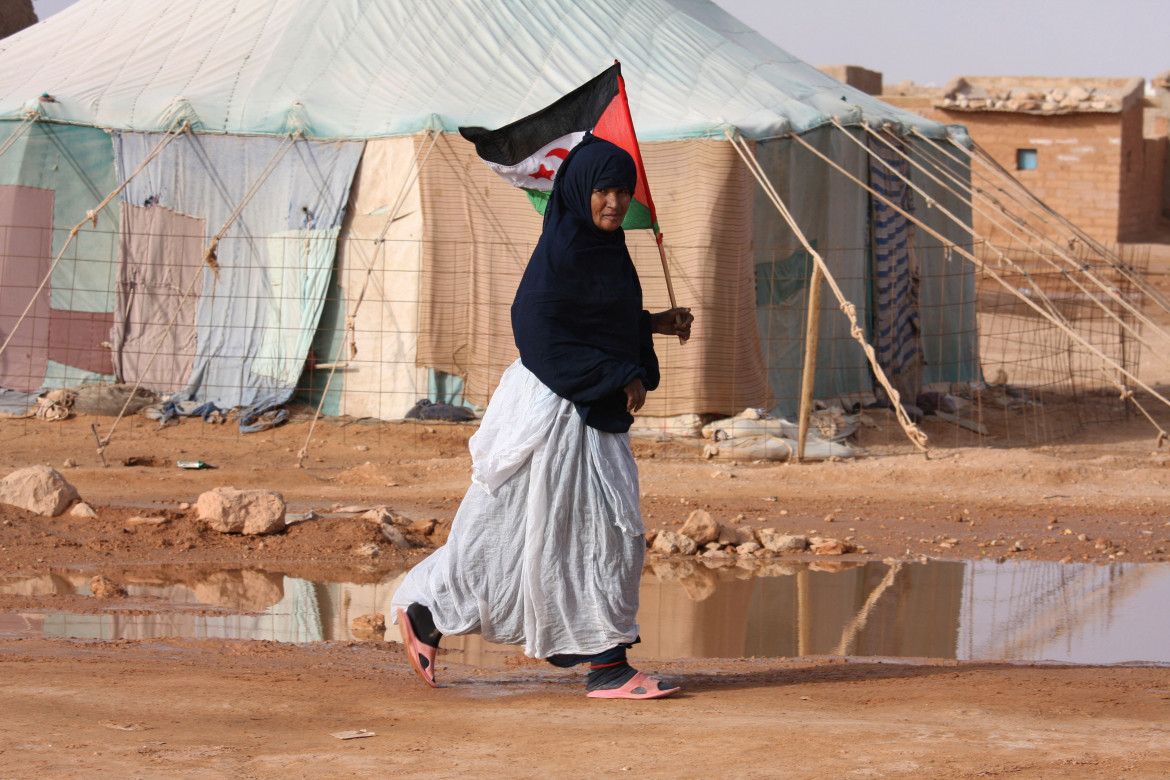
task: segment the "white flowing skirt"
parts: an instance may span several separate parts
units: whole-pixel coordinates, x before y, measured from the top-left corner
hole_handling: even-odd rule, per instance
[[[527,656],[543,659],[556,654],[595,654],[636,638],[639,583],[645,555],[644,528],[640,514],[638,475],[627,434],[605,433],[584,425],[571,402],[558,397],[517,361],[507,369],[477,431],[469,443],[473,464],[471,485],[455,517],[448,542],[409,572],[392,599],[393,614],[415,602],[431,609],[437,629],[446,635],[478,633],[491,642],[523,646]]]

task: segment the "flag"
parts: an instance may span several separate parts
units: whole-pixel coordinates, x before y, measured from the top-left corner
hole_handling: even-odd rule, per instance
[[[635,133],[619,62],[545,108],[496,130],[479,127],[459,127],[459,133],[474,144],[481,159],[508,182],[525,190],[536,209],[543,214],[559,167],[572,148],[583,139],[586,132],[613,143],[630,153],[637,167],[637,185],[623,225],[625,229],[650,228],[661,239],[657,219]]]

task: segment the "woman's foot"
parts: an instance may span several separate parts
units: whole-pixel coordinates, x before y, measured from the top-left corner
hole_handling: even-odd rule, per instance
[[[595,689],[587,692],[586,697],[612,699],[653,699],[667,697],[679,692],[681,688],[666,682],[655,679],[642,672],[637,672],[619,687]]]
[[[435,681],[434,668],[434,663],[438,650],[437,646],[432,646],[420,640],[416,633],[414,625],[406,610],[398,609],[398,622],[405,651],[412,668],[419,677],[428,685],[435,688],[442,687]],[[411,605],[412,609],[420,605]]]

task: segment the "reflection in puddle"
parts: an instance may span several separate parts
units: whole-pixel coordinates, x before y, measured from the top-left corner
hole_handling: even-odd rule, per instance
[[[1170,663],[1170,622],[1158,618],[1170,594],[1170,564],[1079,565],[1021,561],[998,564],[987,561],[910,563],[774,563],[753,571],[730,566],[715,570],[686,560],[680,563],[656,562],[647,567],[642,580],[640,620],[643,640],[631,653],[642,658],[794,657],[815,655],[1109,663]],[[390,616],[389,602],[404,573],[399,571],[371,584],[316,582],[249,568],[161,581],[158,577],[119,576],[130,594],[118,607],[87,615],[50,610],[0,613],[0,634],[104,639],[173,637],[247,639],[300,642],[354,639],[350,624],[355,617],[379,612]],[[1,595],[88,595],[90,574],[65,572],[20,579],[0,578]],[[447,660],[484,666],[514,664],[520,657],[516,648],[494,645],[471,636],[446,638]],[[397,639],[397,628],[389,628],[387,638]]]

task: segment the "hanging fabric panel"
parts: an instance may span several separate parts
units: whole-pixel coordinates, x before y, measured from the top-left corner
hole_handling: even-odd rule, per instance
[[[217,253],[218,275],[205,266],[196,314],[197,348],[183,397],[216,404],[220,408],[284,403],[296,387],[287,364],[303,365],[308,351],[307,339],[282,340],[278,334],[266,336],[267,329],[281,326],[270,317],[274,278],[284,279],[284,252],[273,258],[268,237],[290,231],[322,231],[339,229],[352,178],[364,145],[360,142],[298,140],[280,157],[285,138],[186,135],[175,140],[125,188],[123,199],[138,206],[158,205],[203,221],[208,234],[218,232],[242,203],[243,207],[219,243]],[[120,178],[136,168],[162,136],[151,133],[116,133],[113,141]],[[318,313],[329,275],[317,274],[309,286],[281,293],[294,298],[290,305]],[[267,361],[256,372],[254,363],[266,343],[275,351],[266,356],[282,364],[277,373]],[[325,254],[314,253],[317,262],[332,264],[335,242]]]
[[[870,185],[880,197],[871,197],[871,230],[873,250],[874,282],[873,343],[878,361],[894,389],[901,395],[903,403],[914,404],[921,387],[921,353],[919,347],[919,277],[913,255],[914,225],[890,203],[910,214],[914,213],[913,191],[899,175],[908,177],[909,163],[893,149],[876,139],[870,139],[870,150],[877,157],[870,160]],[[890,141],[900,148],[902,143],[890,136]]]
[[[166,394],[182,389],[190,376],[196,349],[195,314],[201,288],[201,271],[205,226],[204,220],[183,215],[161,206],[146,207],[122,203],[121,236],[115,322],[111,336],[115,372],[120,382],[143,384],[147,389]],[[184,293],[190,289],[192,294],[183,302]]]

